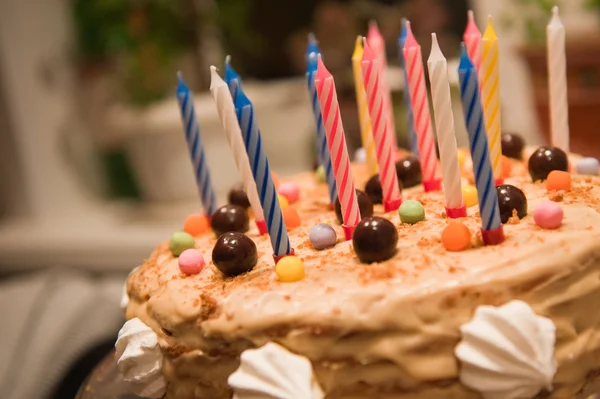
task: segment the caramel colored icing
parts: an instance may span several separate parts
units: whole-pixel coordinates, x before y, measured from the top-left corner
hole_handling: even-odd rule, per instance
[[[423,202],[428,220],[412,225],[402,225],[396,212],[386,213],[377,205],[374,212],[391,220],[399,230],[398,252],[393,259],[379,264],[361,264],[353,253],[352,244],[343,240],[343,232],[327,202],[326,188],[308,173],[293,179],[301,186],[302,200],[296,206],[304,223],[290,232],[291,243],[306,266],[306,279],[295,283],[281,283],[276,280],[270,241],[253,229],[247,234],[256,242],[260,260],[252,272],[233,278],[224,278],[210,261],[215,238],[212,233],[197,238],[196,247],[203,252],[208,264],[199,275],[183,276],[164,242],[128,280],[129,303],[127,318],[139,317],[157,333],[165,356],[162,369],[168,383],[167,398],[231,398],[226,379],[238,366],[240,352],[272,341],[310,359],[327,399],[478,398],[482,397],[459,383],[458,363],[452,352],[460,338],[459,326],[469,321],[477,306],[484,304],[500,305],[516,298],[529,303],[538,315],[550,318],[556,325],[556,359],[558,367],[551,392],[542,392],[539,397],[566,398],[580,397],[593,388],[600,370],[600,312],[595,308],[600,301],[600,177],[573,176],[572,191],[548,193],[541,183],[533,184],[520,164],[513,169],[518,176],[506,181],[524,190],[529,201],[529,215],[520,221],[516,217],[504,225],[506,241],[498,246],[482,246],[476,205],[468,210],[469,216],[463,220],[473,232],[473,249],[458,253],[446,252],[440,241],[441,231],[447,224],[441,193],[424,193],[420,187],[403,191],[404,198]],[[532,215],[538,201],[549,198],[560,202],[566,215],[563,226],[556,230],[543,230],[535,225]],[[309,230],[320,221],[332,224],[338,233],[338,244],[333,248],[315,252],[308,239]],[[356,166],[357,187],[364,187],[365,173],[361,166]]]

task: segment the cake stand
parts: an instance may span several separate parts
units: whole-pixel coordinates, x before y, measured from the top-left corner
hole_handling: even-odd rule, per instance
[[[114,357],[114,353],[110,353],[95,369],[81,386],[75,398],[76,399],[143,399],[133,394],[128,390],[126,383],[122,379],[117,368],[116,362]]]

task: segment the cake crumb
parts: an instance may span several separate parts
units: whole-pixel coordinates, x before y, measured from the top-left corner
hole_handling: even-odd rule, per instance
[[[562,191],[551,191],[548,193],[548,197],[551,201],[555,202],[559,202],[563,201],[564,197],[564,192]]]
[[[520,223],[520,219],[518,215],[518,213],[516,209],[513,209],[512,211],[512,215],[508,220],[508,224],[510,224],[515,225]]]

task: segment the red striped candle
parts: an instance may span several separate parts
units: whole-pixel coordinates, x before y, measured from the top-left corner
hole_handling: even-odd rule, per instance
[[[333,166],[342,214],[344,231],[346,240],[350,240],[355,227],[361,219],[351,166],[346,144],[344,131],[340,114],[334,80],[332,76],[322,62],[321,55],[318,55],[318,65],[315,80],[316,88],[326,132],[327,141]]]
[[[420,160],[425,191],[441,190],[441,183],[439,167],[435,147],[435,140],[431,123],[431,119],[423,66],[421,48],[414,36],[411,29],[410,22],[406,22],[407,36],[405,45],[403,50],[408,77],[408,82],[410,93],[415,125],[418,141]]]
[[[376,152],[380,173],[380,179],[382,187],[384,208],[386,212],[398,209],[402,201],[395,165],[395,154],[392,140],[391,139],[386,118],[384,100],[384,95],[381,89],[381,84],[379,62],[364,39],[364,50],[361,64],[365,88],[367,96],[369,112],[371,117],[372,126],[372,130],[376,147]]]
[[[482,51],[481,47],[482,41],[482,35],[475,22],[474,17],[473,11],[469,10],[468,13],[468,20],[467,25],[465,31],[463,35],[463,40],[465,44],[469,58],[474,65],[478,73],[478,75],[481,68],[482,56]]]

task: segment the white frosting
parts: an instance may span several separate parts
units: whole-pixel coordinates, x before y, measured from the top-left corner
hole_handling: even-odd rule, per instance
[[[157,336],[152,329],[145,324],[137,317],[126,322],[119,332],[115,346],[118,367],[125,380],[129,383],[133,393],[140,396],[148,398],[161,398],[165,392],[166,384],[161,371],[163,357],[158,344]]]
[[[463,384],[481,393],[485,399],[513,399],[532,398],[543,388],[552,390],[552,381],[557,368],[554,359],[555,327],[550,319],[536,315],[528,304],[516,299],[500,307],[488,306],[478,307],[472,320],[461,327],[462,339],[454,351],[461,363],[460,379]]]
[[[324,395],[314,376],[310,361],[304,357],[293,354],[277,344],[269,343],[260,348],[244,351],[241,356],[241,363],[239,368],[229,377],[228,382],[234,391],[233,399],[323,399]]]

